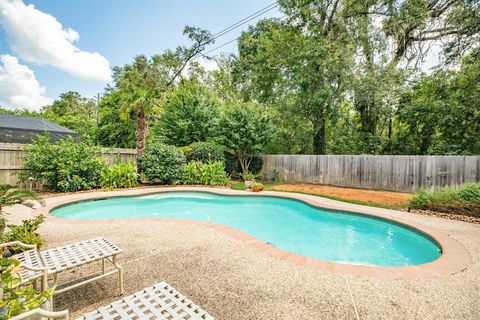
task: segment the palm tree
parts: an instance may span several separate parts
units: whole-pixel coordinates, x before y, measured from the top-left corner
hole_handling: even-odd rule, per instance
[[[122,103],[121,110],[121,117],[124,119],[128,119],[131,114],[135,112],[136,124],[136,158],[137,168],[139,168],[139,164],[140,158],[145,148],[145,144],[148,133],[148,125],[146,119],[146,115],[150,113],[153,109],[159,105],[159,102],[153,90],[141,88],[135,88],[131,93],[127,94]]]
[[[22,189],[12,185],[0,185],[0,232],[3,232],[6,223],[5,214],[3,210],[4,207],[16,205],[22,205],[31,208],[35,205],[31,200],[39,201],[43,205],[43,200],[39,197],[37,193],[26,189]]]

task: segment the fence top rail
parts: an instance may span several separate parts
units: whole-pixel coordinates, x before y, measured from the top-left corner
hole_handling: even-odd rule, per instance
[[[136,154],[136,149],[118,148],[113,148],[107,147],[109,148],[102,147],[101,149],[103,154]],[[22,151],[26,145],[27,144],[9,143],[0,143],[0,150],[7,151],[11,150],[14,151]]]
[[[419,158],[479,158],[480,160],[480,155],[370,155],[366,154],[360,155],[335,155],[329,154],[325,155],[305,154],[265,154],[264,157],[356,157],[360,157],[364,158],[369,157],[373,158],[374,157],[382,158],[383,157],[388,158],[386,157],[393,158],[397,157],[400,158],[412,158],[410,157]]]

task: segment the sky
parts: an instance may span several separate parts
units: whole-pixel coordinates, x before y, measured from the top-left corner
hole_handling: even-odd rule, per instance
[[[181,45],[189,45],[188,41],[182,33],[186,24],[210,30],[213,34],[273,3],[273,0],[103,0],[0,0],[0,106],[11,108],[25,108],[36,111],[42,106],[50,103],[62,93],[68,91],[77,91],[88,98],[93,97],[102,92],[111,79],[111,67],[130,63],[136,55],[143,54],[150,56]],[[278,10],[274,9],[217,39],[215,44],[208,46],[207,51],[236,38],[251,24],[262,18],[282,16]],[[236,41],[211,54],[223,52],[236,52]]]

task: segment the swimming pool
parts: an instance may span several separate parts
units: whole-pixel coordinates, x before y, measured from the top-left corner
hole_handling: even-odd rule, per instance
[[[433,239],[418,231],[391,221],[359,214],[335,211],[313,207],[303,202],[286,198],[266,196],[229,196],[200,192],[165,192],[152,195],[129,197],[117,197],[78,202],[66,205],[53,209],[50,214],[64,219],[101,220],[157,217],[187,219],[197,221],[206,221],[235,228],[282,249],[307,257],[339,263],[379,266],[405,266],[426,263],[437,259],[442,254],[439,246]]]

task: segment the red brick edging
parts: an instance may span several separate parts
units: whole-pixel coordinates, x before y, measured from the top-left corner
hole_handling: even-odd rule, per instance
[[[167,218],[147,218],[129,219],[129,221],[149,221],[156,220],[183,223],[211,228],[225,233],[271,256],[297,265],[333,272],[359,276],[390,278],[428,278],[440,276],[445,276],[459,272],[467,268],[471,263],[471,256],[465,247],[455,240],[439,231],[408,220],[403,217],[394,216],[398,211],[363,206],[340,202],[319,197],[293,193],[275,192],[263,192],[262,195],[288,198],[302,201],[310,205],[327,209],[338,210],[382,218],[393,221],[417,230],[428,235],[438,242],[442,250],[442,255],[437,259],[431,262],[418,265],[399,267],[368,266],[338,263],[305,257],[276,247],[253,237],[239,230],[227,226],[206,222]],[[127,196],[144,195],[162,192],[187,191],[209,192],[222,195],[259,195],[248,192],[226,189],[199,187],[172,187],[170,188],[160,188],[138,189],[119,191],[83,193],[51,198],[46,199],[46,206],[38,209],[39,213],[46,215],[49,221],[54,222],[81,224],[98,223],[111,223],[119,221],[125,221],[124,219],[106,220],[78,220],[57,218],[49,214],[51,210],[59,206],[77,201],[119,196]]]

